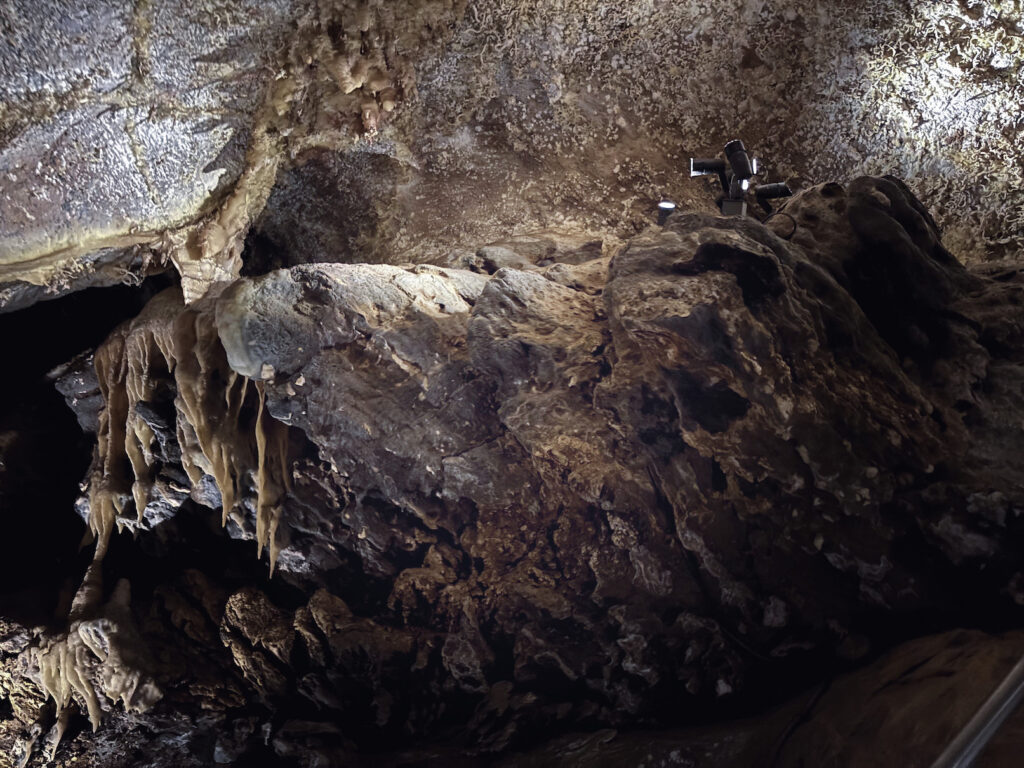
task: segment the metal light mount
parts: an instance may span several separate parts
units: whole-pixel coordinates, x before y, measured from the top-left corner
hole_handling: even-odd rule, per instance
[[[727,172],[728,165],[724,160],[716,158],[691,158],[690,162],[691,168],[691,178],[695,177],[711,175],[717,175],[724,191],[729,189],[729,176]]]
[[[717,202],[723,215],[744,217],[747,212],[746,197],[752,186],[752,179],[759,173],[759,160],[750,157],[742,141],[737,139],[727,143],[724,149],[725,159],[715,158],[691,158],[691,177],[717,175],[724,192]],[[771,184],[755,188],[755,195],[758,202],[769,214],[772,210],[768,199],[791,196],[792,192],[786,184]]]

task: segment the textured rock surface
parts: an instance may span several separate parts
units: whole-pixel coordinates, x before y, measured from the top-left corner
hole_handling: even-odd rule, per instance
[[[981,704],[986,690],[994,688],[1020,657],[1024,647],[1019,632],[995,638],[982,633],[961,631],[923,638],[901,646],[871,665],[807,693],[768,716],[711,727],[659,732],[619,733],[610,730],[568,736],[538,749],[498,762],[504,768],[528,768],[558,765],[586,767],[623,766],[688,766],[742,768],[824,765],[848,768],[884,765],[930,766],[952,734],[965,723]],[[989,768],[1014,765],[1018,759],[1024,715],[1016,714],[1007,723],[975,764]]]
[[[1021,101],[1022,13],[1018,0],[942,0],[926,3],[877,0],[807,3],[754,0],[727,4],[698,1],[609,5],[601,0],[562,0],[535,3],[507,0],[472,5],[445,55],[419,68],[422,109],[406,111],[413,154],[424,169],[419,184],[406,190],[450,203],[424,211],[400,207],[458,243],[480,238],[485,227],[518,228],[527,220],[545,226],[582,224],[587,231],[618,231],[647,219],[656,200],[666,192],[691,205],[714,195],[688,179],[688,158],[715,152],[727,141],[740,135],[766,159],[772,180],[789,179],[795,186],[864,174],[894,173],[908,180],[941,220],[950,249],[963,258],[1015,257],[1021,250],[1021,164],[1003,160],[1018,153],[1019,111],[1007,107]],[[448,193],[453,175],[460,179],[459,192]]]
[[[139,3],[99,0],[84,5],[54,1],[6,3],[1,19],[5,43],[0,50],[0,72],[4,73],[0,113],[0,279],[7,284],[4,299],[14,307],[49,293],[96,284],[112,284],[144,272],[150,259],[149,247],[161,232],[192,222],[229,190],[242,173],[256,118],[278,60],[272,53],[283,46],[296,9],[289,2],[246,4]]]
[[[963,631],[925,638],[900,647],[862,671],[835,681],[807,714],[806,721],[793,730],[778,755],[778,765],[821,764],[843,766],[891,765],[928,766],[939,756],[950,734],[958,731],[982,704],[987,691],[993,691],[1022,655],[1021,636],[1018,632],[995,638],[976,633]],[[1010,766],[1019,759],[1024,714],[1018,712],[1009,720],[977,761],[978,766]]]
[[[1024,314],[1024,182],[1019,147],[1023,18],[1019,0],[704,3],[323,0],[9,1],[0,8],[0,314],[0,523],[0,765],[163,766],[258,765],[926,765],[1018,656],[1024,600]],[[765,223],[714,218],[708,185],[688,179],[687,156],[709,154],[738,134],[768,162],[768,181],[785,179],[801,192]],[[1024,716],[1016,716],[985,755],[983,764],[1016,765]],[[664,229],[649,227],[651,207],[665,194],[684,204]],[[810,186],[813,180],[885,172],[905,177],[935,216],[892,176]],[[947,632],[885,649],[914,635],[968,625],[988,630]]]
[[[1015,256],[1022,244],[1024,197],[1017,136],[1021,96],[1021,17],[1019,0],[953,0],[911,5],[893,0],[817,4],[750,0],[724,8],[702,1],[614,6],[595,0],[484,2],[386,3],[378,0],[172,3],[18,1],[0,11],[0,202],[0,308],[10,309],[83,286],[129,281],[173,261],[191,298],[238,273],[241,246],[250,229],[271,260],[286,265],[309,261],[310,233],[333,251],[317,260],[442,262],[459,246],[549,227],[629,237],[646,221],[654,200],[667,193],[692,204],[710,204],[707,189],[687,179],[686,157],[715,151],[737,133],[768,158],[772,179],[807,180],[894,171],[907,178],[940,215],[953,251],[972,260]],[[317,222],[295,222],[294,211],[314,214]]]
[[[374,134],[414,83],[404,54],[430,40],[430,25],[442,26],[457,10],[448,0],[399,6],[374,0],[328,3],[281,0],[277,2],[139,3],[105,0],[80,4],[51,0],[7,4],[0,17],[5,43],[0,49],[0,105],[0,309],[13,309],[68,290],[127,281],[172,262],[182,276],[187,298],[198,299],[214,284],[238,276],[241,246],[254,216],[261,211],[284,158],[320,146],[346,148],[362,134]]]
[[[179,764],[348,764],[367,754],[422,749],[394,761],[477,760],[561,731],[659,727],[758,708],[824,673],[829,657],[853,662],[914,627],[1020,621],[1024,331],[1019,268],[966,269],[944,249],[929,214],[896,178],[864,178],[809,188],[766,224],[683,212],[606,253],[599,240],[547,233],[493,243],[453,260],[458,265],[306,264],[245,279],[187,308],[177,287],[164,291],[95,350],[96,380],[105,405],[96,420],[93,387],[75,363],[53,375],[98,442],[88,492],[79,503],[97,543],[67,620],[17,636],[8,667],[24,700],[4,729],[10,750],[114,766],[134,749]],[[884,737],[886,711],[925,712],[960,646],[994,680],[1019,644],[966,635],[913,646],[816,699],[799,699],[762,722],[657,740],[667,765],[701,749],[725,764],[780,738],[780,764],[796,764],[823,750],[864,765],[834,732]],[[896,751],[948,738],[986,691],[979,687]],[[919,663],[925,691],[907,701],[872,694]],[[598,732],[577,748],[615,755],[620,747]],[[79,732],[85,711],[100,728],[95,737]],[[804,705],[814,709],[806,725],[790,726]],[[254,557],[266,549],[273,572]]]

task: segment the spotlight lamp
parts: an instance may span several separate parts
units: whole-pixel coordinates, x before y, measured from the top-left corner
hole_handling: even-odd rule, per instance
[[[676,209],[676,203],[668,199],[664,199],[658,203],[658,225],[663,226],[668,218]]]
[[[770,214],[774,211],[768,200],[774,199],[790,197],[793,193],[787,184],[783,183],[773,183],[758,186],[755,191],[755,196],[758,202],[767,213]]]
[[[785,183],[758,185],[752,180],[760,171],[760,164],[757,158],[751,158],[745,146],[741,140],[736,139],[726,143],[724,150],[725,159],[717,158],[691,158],[691,177],[717,175],[723,191],[717,202],[722,213],[728,216],[745,216],[747,212],[747,194],[753,191],[757,203],[770,215],[773,210],[769,200],[792,196],[792,191]]]
[[[724,160],[715,158],[710,159],[704,158],[691,158],[691,177],[711,175],[717,175],[724,189],[728,189],[729,181],[727,173],[727,165]]]
[[[755,173],[751,160],[742,141],[737,139],[726,144],[724,150],[727,159],[733,172],[734,177],[741,180],[749,180]]]

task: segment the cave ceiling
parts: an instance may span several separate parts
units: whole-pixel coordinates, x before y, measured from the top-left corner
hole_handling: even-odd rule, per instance
[[[599,233],[613,242],[646,225],[653,203],[663,196],[710,209],[711,189],[688,178],[688,156],[714,154],[727,139],[740,135],[765,161],[768,181],[788,180],[793,187],[865,173],[892,173],[905,179],[937,215],[949,248],[967,262],[1018,254],[1024,237],[1024,180],[1018,138],[1022,125],[1022,15],[1019,1],[870,2],[606,3],[594,0],[388,3],[231,2],[7,0],[0,19],[0,306],[10,309],[81,287],[137,280],[141,274],[174,263],[194,296],[238,273],[246,237],[262,237],[293,263],[313,260],[446,263],[467,246],[548,227]]]

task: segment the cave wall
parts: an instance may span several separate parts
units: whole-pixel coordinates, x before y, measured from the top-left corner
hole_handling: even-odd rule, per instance
[[[62,598],[68,612],[43,628],[10,627],[6,691],[17,707],[0,731],[12,750],[33,759],[78,753],[95,762],[99,749],[152,751],[187,731],[193,760],[218,753],[225,763],[272,758],[286,765],[343,764],[380,751],[445,749],[471,760],[519,749],[565,730],[650,728],[756,712],[820,678],[926,628],[1019,626],[1024,595],[1021,571],[1024,342],[1021,269],[965,268],[946,250],[928,210],[893,176],[809,187],[768,223],[683,211],[631,238],[610,258],[585,240],[575,249],[525,238],[486,248],[467,266],[308,263],[238,280],[218,295],[187,304],[179,287],[168,288],[110,334],[94,353],[103,411],[60,384],[97,438],[92,468],[77,507],[92,531],[91,554]],[[797,756],[824,737],[812,728],[794,742]],[[820,709],[824,729],[845,710],[836,703]]]
[[[688,180],[688,157],[715,154],[727,140],[740,136],[766,161],[770,181],[787,180],[795,186],[864,173],[895,173],[905,179],[937,214],[951,251],[969,260],[1019,254],[1021,239],[1020,163],[1003,159],[1017,154],[1021,92],[1021,10],[1018,2],[882,2],[768,3],[756,1],[732,3],[696,2],[608,5],[601,2],[493,3],[474,5],[443,56],[420,67],[420,90],[425,108],[404,113],[414,128],[414,156],[424,158],[422,182],[429,199],[443,192],[453,172],[477,193],[470,215],[459,217],[459,201],[432,217],[425,228],[467,229],[480,238],[482,225],[511,230],[537,220],[545,224],[585,222],[590,231],[615,232],[649,217],[654,202],[666,194],[692,205],[711,202],[707,186]]]
[[[0,509],[32,543],[0,619],[0,744],[24,761],[80,758],[84,764],[358,763],[363,755],[409,748],[394,764],[436,758],[472,764],[577,727],[602,751],[607,731],[750,714],[911,634],[965,624],[997,631],[1020,624],[1022,475],[1021,164],[1019,160],[1020,2],[739,3],[429,2],[121,3],[9,2],[0,13],[0,311],[39,334],[25,306],[91,286],[128,285],[81,302],[83,341],[51,376],[88,437],[51,414],[57,398],[40,396],[42,366],[14,384],[0,417]],[[736,134],[768,162],[767,181],[786,180],[801,192],[765,224],[713,217],[712,188],[688,177],[687,157],[714,153]],[[838,696],[824,697],[812,724],[788,729],[784,765],[839,747],[822,731],[858,726]],[[76,502],[68,475],[48,489],[46,515],[26,516],[27,498],[48,479],[31,460],[62,435],[73,436],[68,465],[93,457]],[[90,532],[77,555],[78,519],[64,528],[56,570],[35,583],[41,536],[64,500]],[[846,688],[854,698],[915,666],[899,654]],[[984,665],[988,635],[934,641]],[[688,211],[650,229],[653,203],[667,194]],[[143,278],[173,269],[181,283],[152,299]],[[916,652],[943,677],[952,661],[925,642]],[[40,361],[65,348],[40,338]],[[751,728],[775,738],[776,715]]]

